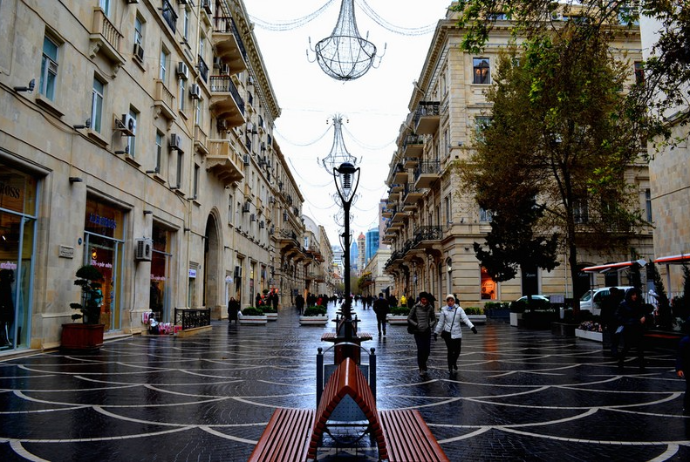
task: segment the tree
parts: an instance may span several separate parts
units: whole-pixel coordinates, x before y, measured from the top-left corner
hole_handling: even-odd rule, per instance
[[[500,55],[493,88],[487,92],[487,100],[492,103],[492,122],[483,130],[474,143],[475,151],[460,167],[463,184],[477,196],[477,201],[500,216],[510,212],[520,197],[534,197],[544,215],[533,224],[536,235],[546,236],[557,232],[561,233],[567,254],[572,281],[576,280],[578,272],[577,248],[582,244],[590,248],[608,249],[625,241],[642,222],[639,211],[634,210],[632,203],[636,198],[625,178],[626,169],[638,160],[642,141],[638,135],[638,119],[631,116],[623,92],[628,70],[610,56],[609,47],[611,36],[591,34],[568,22],[556,31],[545,34],[532,34],[521,44]],[[579,317],[577,299],[574,314]],[[513,220],[513,225],[526,225]]]
[[[671,134],[665,116],[680,112],[673,124],[687,124],[690,119],[690,115],[686,109],[689,105],[690,79],[690,2],[662,0],[602,1],[594,0],[460,0],[449,8],[459,13],[459,25],[468,29],[461,46],[464,50],[476,53],[484,47],[495,23],[499,17],[505,17],[514,23],[513,33],[530,38],[558,30],[565,22],[580,29],[582,35],[592,35],[603,36],[610,32],[612,24],[630,28],[636,26],[641,17],[649,17],[659,22],[658,39],[652,50],[652,55],[643,65],[644,85],[635,86],[629,94],[629,106],[636,112],[645,112],[645,131],[650,141],[659,135],[667,142]]]
[[[480,243],[474,242],[474,250],[482,265],[493,279],[498,282],[510,280],[516,276],[518,269],[529,270],[540,268],[550,271],[560,264],[556,260],[559,234],[554,234],[549,237],[534,235],[534,225],[543,215],[543,207],[538,206],[533,196],[528,195],[515,197],[517,203],[510,207],[504,207],[492,215],[491,230],[486,237],[485,241],[486,251]],[[479,204],[482,208],[495,203],[495,199],[486,191],[479,200]]]

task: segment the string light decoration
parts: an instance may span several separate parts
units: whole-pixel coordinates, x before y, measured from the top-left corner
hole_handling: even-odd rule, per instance
[[[357,163],[357,158],[348,152],[343,138],[342,129],[342,115],[337,114],[332,117],[334,132],[334,137],[332,146],[330,152],[321,162],[326,171],[330,174],[337,167],[344,163],[350,163],[355,167]]]
[[[358,79],[364,75],[373,67],[379,67],[383,54],[379,58],[376,66],[375,61],[377,50],[376,46],[360,35],[357,27],[354,8],[354,0],[342,0],[339,16],[335,27],[330,36],[319,41],[312,51],[316,56],[315,60],[326,74],[336,80],[347,81]],[[309,59],[309,49],[306,54],[310,62],[315,62]]]

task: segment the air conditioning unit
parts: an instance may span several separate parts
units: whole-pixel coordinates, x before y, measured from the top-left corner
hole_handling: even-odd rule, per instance
[[[123,114],[122,119],[117,121],[116,126],[118,130],[123,132],[123,136],[131,136],[129,137],[135,136],[136,132],[136,119],[129,114]]]
[[[247,154],[246,153],[243,157],[243,161],[244,165],[249,165],[250,163],[250,156]]]
[[[139,238],[135,240],[135,260],[142,261],[152,261],[152,248],[153,244],[152,239],[146,238]]]
[[[256,221],[256,217],[255,214],[250,214],[250,221],[252,222]]]
[[[177,76],[182,78],[186,80],[188,79],[189,71],[188,66],[183,62],[179,62],[176,71]]]
[[[234,275],[235,278],[240,278],[242,275],[242,267],[240,266],[235,266]]]
[[[194,99],[200,99],[201,97],[201,91],[200,86],[196,84],[192,84],[190,88],[190,96]]]
[[[133,53],[136,58],[140,61],[143,62],[144,58],[144,50],[140,43],[135,43],[134,46]]]
[[[242,212],[244,213],[248,213],[250,210],[250,204],[251,203],[247,202],[242,206]]]
[[[212,3],[211,0],[202,0],[201,3],[202,8],[210,15],[212,15],[213,11]]]
[[[172,135],[171,133],[170,144],[170,149],[173,150],[177,150],[179,151],[181,147],[182,141],[181,137],[178,135],[173,133]]]

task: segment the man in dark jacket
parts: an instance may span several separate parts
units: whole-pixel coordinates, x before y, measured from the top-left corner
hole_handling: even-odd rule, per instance
[[[430,354],[432,331],[435,327],[437,321],[435,312],[430,302],[430,295],[424,291],[419,294],[419,302],[413,307],[408,316],[407,320],[410,325],[414,326],[414,335],[417,348],[417,359],[420,375],[426,375],[427,371],[427,362]]]
[[[378,332],[380,336],[383,331],[383,336],[387,335],[386,334],[386,317],[389,311],[389,305],[387,300],[383,297],[383,293],[379,293],[378,297],[373,303],[373,310],[375,311],[377,318]]]
[[[620,304],[616,314],[619,324],[622,328],[622,333],[623,347],[620,352],[618,366],[623,367],[627,353],[634,346],[637,350],[637,354],[639,361],[639,368],[644,370],[644,348],[643,339],[647,316],[643,302],[641,290],[635,288],[631,288],[626,291],[624,300]]]

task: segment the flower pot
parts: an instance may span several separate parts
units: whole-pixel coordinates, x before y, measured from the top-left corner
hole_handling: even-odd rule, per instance
[[[581,329],[575,329],[575,337],[598,342],[603,342],[603,333],[594,331],[588,331]]]
[[[387,316],[387,320],[388,324],[393,325],[407,325],[407,315],[398,315],[388,314]]]
[[[61,349],[72,351],[94,351],[99,349],[103,346],[104,330],[104,324],[99,324],[68,323],[62,325],[61,341]]]
[[[239,317],[239,323],[242,325],[266,325],[268,320],[266,315],[261,315],[257,316],[251,315],[243,315]]]
[[[266,316],[268,321],[277,321],[278,317],[278,313],[277,312],[275,313],[265,313],[265,317]]]
[[[300,325],[315,325],[322,326],[328,324],[328,315],[321,315],[319,316],[300,316],[299,319]]]

